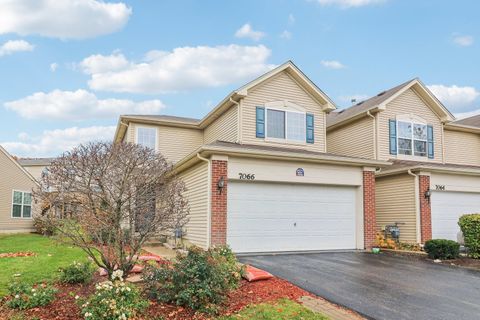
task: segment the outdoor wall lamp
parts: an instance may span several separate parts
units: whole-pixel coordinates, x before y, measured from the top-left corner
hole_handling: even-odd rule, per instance
[[[219,194],[221,194],[223,189],[225,186],[225,181],[223,176],[222,175],[218,181],[217,185],[219,192]]]
[[[431,190],[429,189],[425,191],[424,196],[426,200],[427,198],[427,201],[430,201],[431,194]]]

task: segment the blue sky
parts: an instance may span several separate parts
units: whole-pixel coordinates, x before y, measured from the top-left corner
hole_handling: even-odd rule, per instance
[[[341,107],[348,106],[351,98],[363,99],[417,76],[436,94],[453,113],[461,117],[477,113],[480,108],[480,23],[478,16],[480,5],[479,1],[347,0],[194,1],[116,0],[103,2],[96,0],[57,1],[51,0],[5,0],[0,3],[0,116],[1,125],[0,142],[11,154],[31,157],[54,156],[79,143],[94,139],[111,139],[119,114],[144,113],[167,114],[200,118],[232,90],[290,58],[323,90]]]

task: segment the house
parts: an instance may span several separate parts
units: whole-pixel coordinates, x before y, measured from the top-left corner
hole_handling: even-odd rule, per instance
[[[16,161],[5,149],[0,146],[0,233],[24,232],[33,231],[33,223],[32,216],[35,211],[35,205],[32,200],[32,189],[38,185],[35,178]]]
[[[53,160],[53,158],[19,158],[17,161],[20,165],[34,177],[37,181],[41,179],[42,175],[49,166]]]
[[[400,228],[400,240],[408,242],[422,243],[431,238],[442,238],[460,241],[460,230],[457,223],[461,214],[480,212],[480,117],[476,117],[457,121],[448,110],[428,89],[419,79],[413,79],[341,111],[330,113],[327,118],[327,152],[391,162],[391,166],[376,172],[376,214],[377,230],[383,230],[385,226],[397,223]]]
[[[155,149],[173,163],[176,171],[186,184],[190,210],[190,220],[186,227],[185,239],[190,243],[204,248],[227,243],[237,253],[348,249],[362,249],[373,245],[375,234],[375,172],[379,167],[389,166],[388,162],[365,157],[338,155],[327,153],[326,115],[336,107],[329,97],[323,92],[293,64],[289,61],[232,92],[202,119],[196,119],[155,115],[124,115],[119,118],[114,141],[138,143]]]

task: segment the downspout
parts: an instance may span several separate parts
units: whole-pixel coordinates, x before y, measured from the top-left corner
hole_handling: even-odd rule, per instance
[[[376,116],[372,115],[369,109],[367,112],[367,115],[373,119],[373,137],[374,147],[373,145],[374,151],[374,159],[378,160],[377,147],[377,143],[376,126]]]
[[[445,140],[444,136],[445,128],[444,130],[445,124],[446,123],[442,122],[442,130],[441,134],[442,150],[442,163],[446,164],[445,151],[446,147],[445,144]]]
[[[233,100],[230,96],[229,101],[237,106],[237,134],[236,143],[240,143],[241,139],[240,140],[241,125],[240,127],[241,122],[240,107],[240,103],[234,100]]]
[[[419,196],[420,198],[419,191],[419,178],[417,174],[412,173],[411,169],[408,169],[407,173],[412,176],[414,177],[415,200],[416,220],[416,239],[417,243],[421,243],[421,230],[420,219],[421,221],[420,213],[420,209]]]
[[[210,160],[201,156],[198,152],[196,155],[198,159],[199,159],[207,163],[208,168],[208,172],[207,177],[208,175],[207,182],[208,180],[207,191],[208,196],[207,199],[207,249],[210,248],[211,239],[210,235],[211,231],[211,164]]]

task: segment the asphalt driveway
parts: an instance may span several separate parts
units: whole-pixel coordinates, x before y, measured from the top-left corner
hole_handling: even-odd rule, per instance
[[[288,280],[298,286],[330,301],[354,310],[367,317],[374,319],[449,319],[480,319],[480,272],[449,266],[435,264],[410,258],[399,257],[386,254],[376,255],[360,252],[334,252],[330,253],[318,253],[283,255],[241,256],[240,261],[266,270],[277,276]]]

